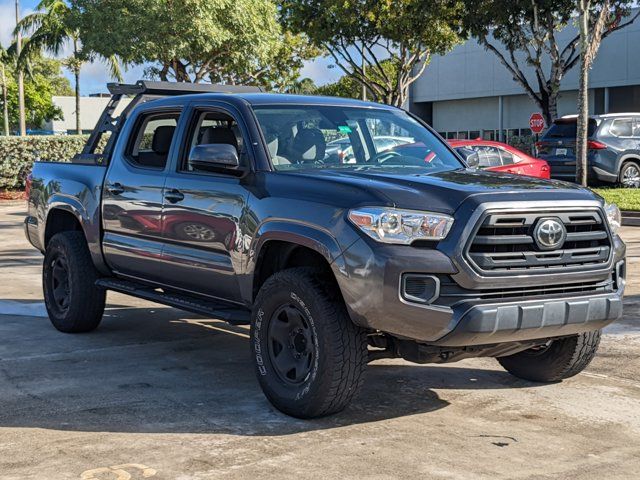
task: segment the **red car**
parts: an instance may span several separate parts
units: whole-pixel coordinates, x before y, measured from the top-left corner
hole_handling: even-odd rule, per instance
[[[479,154],[479,167],[487,170],[506,173],[523,175],[546,179],[550,179],[550,167],[546,161],[532,157],[519,150],[509,145],[497,142],[478,139],[476,140],[448,140],[449,144],[465,158],[472,150]]]

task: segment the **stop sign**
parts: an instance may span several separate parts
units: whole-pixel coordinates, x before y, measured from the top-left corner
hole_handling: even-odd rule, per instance
[[[545,128],[545,121],[543,116],[539,113],[533,113],[530,117],[529,124],[531,129],[534,134],[538,134],[542,132]]]

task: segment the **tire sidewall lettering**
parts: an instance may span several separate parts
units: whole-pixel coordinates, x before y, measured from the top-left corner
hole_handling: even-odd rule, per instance
[[[299,401],[306,397],[310,392],[319,371],[319,358],[320,354],[319,347],[319,338],[315,321],[310,309],[301,297],[294,290],[289,290],[289,298],[301,309],[310,325],[313,337],[314,358],[312,368],[308,378],[299,388],[292,400]],[[255,313],[253,328],[253,332],[251,340],[256,367],[259,376],[267,377],[272,368],[269,361],[265,358],[266,354],[263,349],[263,345],[266,340],[266,330],[271,319],[264,317],[269,315],[261,305]],[[275,310],[276,306],[272,309],[270,304],[266,310]],[[290,390],[291,394],[295,393]]]

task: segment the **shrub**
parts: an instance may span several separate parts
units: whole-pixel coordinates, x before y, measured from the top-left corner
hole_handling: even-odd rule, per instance
[[[535,150],[534,146],[535,142],[535,136],[531,135],[525,136],[516,136],[509,138],[508,143],[515,148],[520,150],[530,155],[535,155]]]
[[[0,137],[0,189],[20,189],[24,187],[24,182],[32,167],[33,162],[37,160],[44,161],[70,161],[76,153],[80,153],[88,137],[87,135],[70,135],[68,136],[38,136],[16,137]]]

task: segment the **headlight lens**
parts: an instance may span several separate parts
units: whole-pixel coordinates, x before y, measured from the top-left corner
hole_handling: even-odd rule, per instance
[[[453,225],[453,218],[445,214],[415,211],[381,207],[365,207],[357,209],[350,210],[348,215],[351,222],[372,238],[379,242],[393,244],[410,244],[416,240],[441,240],[445,238]]]
[[[622,219],[621,217],[621,213],[618,207],[615,203],[605,203],[604,207],[608,222],[611,230],[615,234],[621,226]]]

